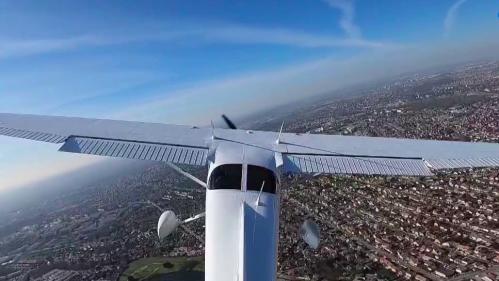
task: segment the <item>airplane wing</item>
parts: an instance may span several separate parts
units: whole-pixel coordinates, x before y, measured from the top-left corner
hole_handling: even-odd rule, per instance
[[[0,113],[0,135],[16,137],[52,143],[64,143],[59,151],[144,160],[169,162],[178,164],[205,165],[208,152],[208,142],[212,134],[210,129],[186,126],[136,122],[51,116],[28,115]]]
[[[248,145],[274,151],[282,160],[280,164],[284,172],[293,173],[358,174],[383,175],[414,175],[425,176],[432,175],[432,169],[462,168],[469,167],[499,167],[499,144],[388,138],[308,134],[301,134],[221,129],[201,128],[186,126],[136,122],[78,118],[11,114],[0,114],[0,135],[4,135],[54,143],[64,143],[60,151],[136,159],[169,162],[179,164],[206,165],[208,150],[214,141],[224,141]]]
[[[339,174],[368,174],[391,175],[417,175],[424,176],[432,174],[431,169],[443,169],[477,167],[499,167],[499,144],[493,143],[479,143],[406,139],[374,137],[327,135],[306,134],[302,135],[292,134],[283,134],[280,140],[285,171],[296,172]]]

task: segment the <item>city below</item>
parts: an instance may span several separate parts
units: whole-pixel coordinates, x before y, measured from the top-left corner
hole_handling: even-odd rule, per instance
[[[285,174],[282,178],[278,278],[284,280],[471,280],[489,281],[499,280],[499,169],[461,169],[438,172],[432,177],[392,177],[343,175],[331,176],[318,174],[300,177]],[[189,225],[190,232],[176,231],[164,241],[158,241],[156,227],[160,212],[154,205],[166,210],[172,210],[183,219],[204,211],[205,191],[162,164],[148,164],[87,186],[58,189],[0,215],[0,280],[114,280],[203,280],[204,220],[198,220]],[[260,115],[258,119],[246,121],[245,126],[254,129],[277,130],[285,119],[285,132],[377,136],[422,139],[499,142],[499,61],[485,61],[450,67],[444,70],[404,75],[393,79],[331,93],[302,106],[293,105]],[[310,249],[300,237],[299,228],[306,218],[319,224],[322,239],[318,250]],[[206,170],[189,169],[196,177],[206,178]],[[178,266],[184,273],[175,277],[170,271]],[[152,263],[160,266],[150,270]]]

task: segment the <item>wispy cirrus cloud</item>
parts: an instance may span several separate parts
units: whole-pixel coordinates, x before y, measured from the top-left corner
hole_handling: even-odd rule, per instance
[[[78,36],[76,37],[43,39],[17,40],[4,38],[0,40],[0,58],[5,58],[23,56],[67,50],[75,49],[90,46],[100,46],[110,44],[112,41],[92,36]]]
[[[356,24],[354,21],[355,12],[355,8],[353,0],[323,0],[332,7],[338,9],[341,13],[339,23],[340,26],[347,36],[351,38],[360,38],[362,37],[360,28]]]
[[[363,37],[361,29],[355,22],[355,5],[354,0],[322,0],[326,3],[331,7],[340,11],[340,15],[338,24],[345,34],[344,42],[354,42],[361,43],[367,47],[379,48],[394,47],[400,47],[400,45],[386,42],[382,42],[369,40]]]
[[[355,6],[352,0],[322,0],[332,7],[340,11],[338,24],[346,36],[334,36],[330,34],[318,34],[282,28],[272,28],[258,27],[229,23],[198,23],[184,22],[173,30],[169,28],[167,23],[147,23],[141,28],[135,26],[125,33],[121,33],[100,31],[62,37],[48,37],[36,39],[22,40],[0,37],[0,59],[19,57],[90,48],[146,42],[160,42],[165,43],[172,42],[193,45],[220,44],[247,44],[274,45],[301,48],[380,48],[397,46],[395,43],[364,39],[361,30],[354,20],[355,14]]]
[[[457,0],[447,11],[446,16],[444,20],[444,36],[448,36],[450,33],[456,21],[460,7],[468,1],[469,0]]]
[[[341,38],[329,35],[309,33],[286,29],[272,28],[257,28],[249,26],[229,24],[225,24],[208,27],[196,27],[190,26],[184,29],[172,31],[158,27],[151,33],[138,32],[129,34],[105,34],[105,33],[90,35],[70,36],[62,38],[47,38],[41,39],[19,40],[4,38],[0,38],[0,59],[18,57],[89,48],[144,42],[172,42],[198,45],[219,43],[232,44],[250,44],[277,45],[301,48],[324,48],[345,47],[368,48],[380,48],[395,45],[390,43],[365,40],[361,37],[357,27],[349,22],[348,15],[341,25],[345,27],[351,36]]]
[[[387,43],[381,42],[368,41],[358,37],[341,38],[332,36],[306,33],[283,29],[276,29],[254,28],[242,26],[229,26],[210,30],[196,34],[210,40],[219,40],[223,42],[246,44],[265,44],[284,45],[305,48],[319,48],[342,47],[354,47],[377,48],[392,45]]]

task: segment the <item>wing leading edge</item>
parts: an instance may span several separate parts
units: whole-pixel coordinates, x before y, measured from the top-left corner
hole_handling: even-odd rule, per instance
[[[59,151],[133,159],[169,162],[178,164],[205,165],[208,151],[208,143],[211,133],[209,129],[176,125],[95,119],[49,116],[10,114],[0,114],[0,135],[2,135],[52,143],[64,143]]]

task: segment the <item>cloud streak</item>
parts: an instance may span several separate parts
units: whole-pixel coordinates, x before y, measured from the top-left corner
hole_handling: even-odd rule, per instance
[[[339,38],[335,37],[297,32],[284,29],[258,29],[241,26],[232,26],[223,28],[211,30],[207,32],[202,32],[196,35],[205,36],[211,40],[215,39],[224,42],[244,44],[265,44],[284,45],[305,48],[320,48],[343,47],[379,48],[393,44],[365,40],[359,37]]]
[[[62,51],[95,46],[101,46],[118,43],[116,40],[106,40],[106,39],[93,36],[77,36],[79,37],[45,39],[23,40],[14,40],[4,39],[0,40],[0,58],[4,58],[24,56]]]
[[[450,33],[456,21],[460,7],[469,0],[457,0],[447,11],[446,16],[444,20],[444,36],[448,36]]]
[[[357,27],[350,22],[350,16],[343,16],[342,23],[351,36],[344,38],[339,38],[332,36],[306,33],[287,29],[271,28],[257,28],[249,26],[227,24],[208,27],[189,27],[182,30],[173,31],[156,28],[154,33],[145,33],[140,32],[122,35],[116,34],[85,35],[62,38],[56,38],[25,40],[10,40],[6,38],[0,39],[0,59],[19,57],[90,48],[110,46],[124,44],[150,42],[169,43],[167,42],[184,43],[196,45],[224,43],[233,44],[251,44],[276,45],[300,48],[326,48],[345,47],[368,48],[380,48],[394,46],[394,44],[383,42],[369,41],[361,38]],[[349,14],[349,8],[346,8],[347,14]]]
[[[178,43],[193,46],[215,44],[267,45],[284,46],[298,48],[381,48],[397,46],[389,42],[382,42],[363,38],[361,31],[354,21],[355,11],[354,2],[349,0],[323,0],[331,7],[340,11],[338,24],[346,35],[340,37],[327,34],[317,34],[281,28],[272,28],[258,27],[228,23],[214,23],[210,22],[202,24],[198,23],[186,22],[174,29],[166,28],[167,23],[146,23],[139,28],[135,27],[125,33],[102,31],[69,36],[24,40],[19,40],[8,38],[0,38],[0,59],[29,56],[68,51],[74,51],[82,49],[150,42],[165,43]]]

